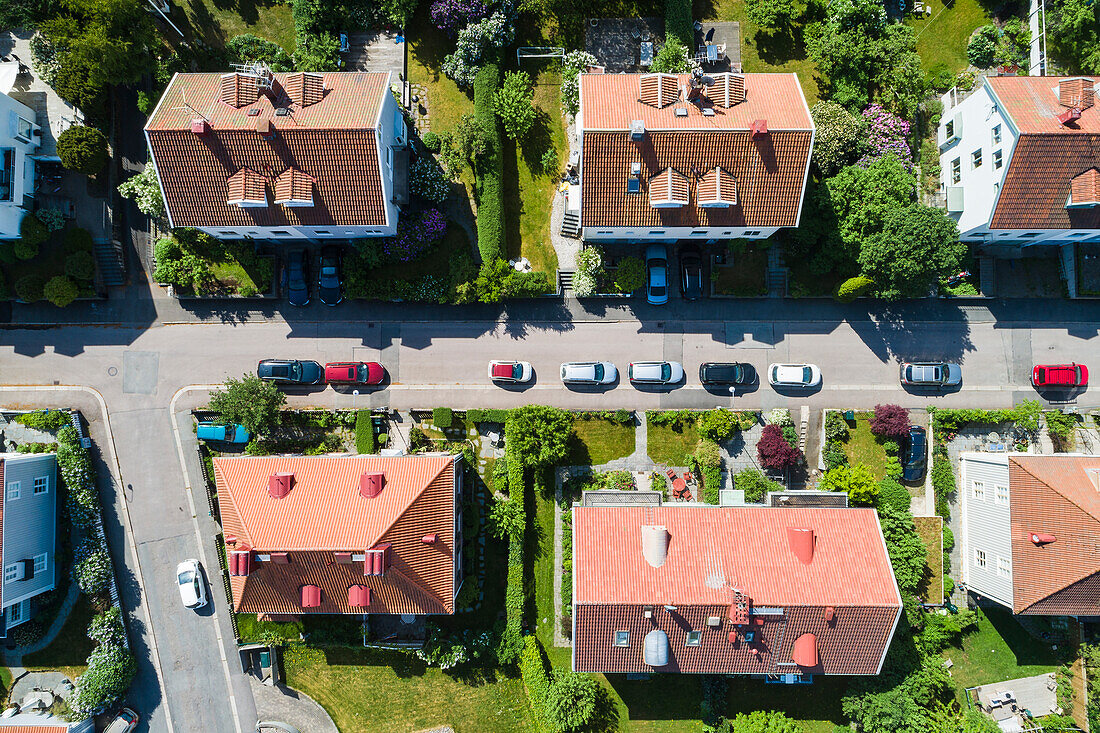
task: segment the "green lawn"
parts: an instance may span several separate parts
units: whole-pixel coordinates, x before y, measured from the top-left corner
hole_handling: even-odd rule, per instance
[[[714,293],[722,295],[731,295],[743,297],[766,295],[768,291],[766,281],[767,256],[766,251],[750,248],[742,253],[727,255],[727,266],[717,267],[713,270],[719,274],[714,284]]]
[[[342,733],[415,731],[449,724],[457,731],[509,732],[533,730],[526,694],[521,681],[496,670],[465,668],[455,677],[435,668],[430,668],[410,654],[370,649],[329,648],[323,651],[301,646],[286,648],[283,659],[287,685],[306,693],[324,707]]]
[[[685,466],[684,456],[693,453],[699,441],[699,435],[694,425],[686,425],[678,432],[667,426],[647,424],[647,451],[651,459],[657,463],[667,466]]]
[[[600,465],[616,459],[628,456],[635,451],[635,425],[622,425],[599,419],[585,419],[579,418],[574,421],[575,437],[571,440],[569,454],[566,459],[567,465]]]
[[[873,413],[867,412],[856,412],[854,428],[849,422],[850,433],[848,442],[844,444],[844,450],[851,464],[863,464],[870,468],[874,473],[877,479],[881,479],[885,476],[887,455],[883,447],[871,430],[869,420]]]
[[[278,44],[291,54],[296,48],[294,24],[290,4],[273,0],[242,0],[236,3],[213,0],[183,0],[174,4],[170,16],[173,22],[192,37],[214,47],[222,47],[236,35],[250,33]]]
[[[952,72],[958,72],[968,67],[966,48],[970,35],[976,27],[990,23],[992,19],[977,0],[955,0],[947,5],[941,0],[929,0],[933,13],[920,18],[908,17],[905,22],[915,28],[917,35],[917,49],[925,69],[929,70],[944,64]]]
[[[926,548],[926,561],[930,574],[919,590],[919,595],[926,603],[939,604],[943,601],[943,552],[942,535],[943,519],[937,516],[930,517],[914,517],[917,532]]]
[[[23,666],[31,671],[44,670],[59,671],[73,680],[87,669],[86,661],[93,648],[93,643],[87,636],[87,630],[95,612],[85,594],[80,594],[73,608],[55,640],[42,650],[23,657]]]

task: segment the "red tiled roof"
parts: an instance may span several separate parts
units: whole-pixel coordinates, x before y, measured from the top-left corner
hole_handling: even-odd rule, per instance
[[[227,202],[248,201],[266,201],[266,179],[262,176],[248,168],[242,168],[227,178]]]
[[[1012,545],[1013,612],[1026,615],[1100,615],[1100,547],[1095,540],[1100,534],[1100,495],[1090,471],[1100,472],[1100,456],[1015,455],[1009,457],[1010,504]],[[1054,541],[1037,544],[1031,541],[1031,533],[1054,535]]]
[[[313,185],[317,182],[314,178],[294,168],[288,168],[277,177],[275,183],[275,203],[291,202],[313,202]]]
[[[23,725],[5,726],[0,726],[0,730],[4,733],[64,733],[69,730],[69,724],[60,724]]]
[[[350,605],[348,587],[359,584],[370,589],[369,613],[453,613],[455,536],[454,531],[454,456],[415,456],[393,457],[365,456],[268,456],[213,459],[224,534],[237,540],[228,550],[253,549],[256,555],[285,551],[288,563],[255,562],[247,576],[230,576],[235,610],[252,613],[302,613],[300,587],[313,584],[322,589],[320,604],[304,612],[331,613],[363,613]],[[383,575],[364,575],[364,560],[345,562],[348,552],[358,554],[388,543],[390,562]],[[294,473],[293,487],[284,498],[274,499],[267,492],[268,477],[279,472]],[[387,477],[382,492],[371,499],[359,494],[362,474],[383,471]],[[427,534],[436,534],[436,542],[428,545],[421,540]]]
[[[1100,209],[1093,207],[1068,207],[1073,179],[1100,164],[1100,132],[1093,134],[1078,133],[1074,134],[1050,133],[1021,135],[1016,145],[998,197],[991,224],[992,229],[1100,229]],[[1082,116],[1100,115],[1100,108],[1094,108]]]
[[[1000,111],[1009,117],[1021,134],[1054,133],[1071,136],[1077,133],[1100,133],[1100,110],[1094,106],[1090,109],[1085,109],[1080,119],[1071,126],[1063,126],[1056,118],[1066,111],[1067,107],[1062,105],[1059,93],[1059,77],[1002,76],[998,77],[987,77],[986,80],[998,101]],[[1087,77],[1094,84],[1100,83],[1100,77]]]
[[[381,226],[387,222],[375,130],[384,95],[388,93],[388,74],[356,72],[322,74],[323,90],[315,103],[304,104],[318,95],[314,82],[303,79],[299,90],[296,75],[276,74],[272,90],[277,102],[262,94],[236,107],[221,100],[224,87],[245,84],[238,79],[224,80],[220,74],[176,74],[145,127],[174,226],[221,227],[277,226]],[[275,206],[246,208],[227,205],[226,179],[244,167],[262,175],[273,188],[277,178],[292,166],[317,180],[312,208]],[[209,129],[200,135],[191,131],[192,119],[207,119]],[[274,115],[275,108],[286,106],[292,111],[287,116]],[[271,124],[272,134],[257,133],[258,126]],[[302,102],[293,102],[288,90],[302,97]]]
[[[1100,171],[1095,167],[1090,169],[1073,178],[1071,184],[1071,199],[1074,204],[1100,203]]]

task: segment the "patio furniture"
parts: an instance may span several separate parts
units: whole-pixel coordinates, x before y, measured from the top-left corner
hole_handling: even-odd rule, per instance
[[[705,51],[701,52],[697,52],[695,55],[695,61],[700,64],[705,63],[706,61],[706,52]]]
[[[639,59],[639,66],[648,67],[653,63],[653,42],[649,41],[645,41],[640,44]]]
[[[677,478],[676,473],[673,469],[670,468],[666,470],[666,474],[670,479],[674,480]]]
[[[672,483],[674,493],[678,496],[682,496],[687,488],[686,482],[681,478],[675,478]]]
[[[718,49],[717,45],[713,44],[707,44],[706,49],[706,58],[709,63],[715,63],[718,58]]]

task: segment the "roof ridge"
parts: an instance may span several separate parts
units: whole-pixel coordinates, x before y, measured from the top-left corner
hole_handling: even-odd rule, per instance
[[[423,495],[427,488],[437,480],[442,472],[450,465],[454,463],[455,455],[462,455],[460,454],[454,454],[447,457],[449,460],[442,465],[438,472],[434,474],[430,480],[426,481],[416,494],[399,514],[397,514],[391,522],[383,527],[378,535],[373,541],[375,545],[396,524]]]

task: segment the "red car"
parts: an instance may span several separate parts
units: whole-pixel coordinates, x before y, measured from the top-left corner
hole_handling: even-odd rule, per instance
[[[384,377],[384,370],[381,364],[374,362],[335,362],[325,364],[325,381],[330,384],[365,385],[378,385]]]
[[[1086,366],[1082,364],[1072,363],[1059,365],[1037,365],[1033,368],[1032,379],[1032,384],[1036,387],[1071,388],[1088,386],[1088,371]]]

